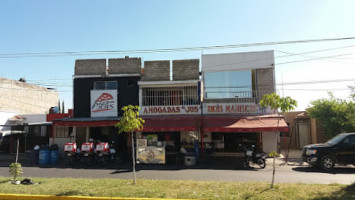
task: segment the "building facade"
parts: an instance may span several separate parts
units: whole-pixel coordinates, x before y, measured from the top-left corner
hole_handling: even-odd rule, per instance
[[[31,84],[26,83],[24,80],[18,81],[0,78],[0,133],[1,137],[0,151],[11,152],[16,152],[16,141],[18,137],[21,137],[20,142],[20,152],[30,149],[35,144],[47,144],[51,129],[46,122],[46,114],[48,114],[51,108],[56,106],[58,102],[58,92],[54,90]]]
[[[261,150],[269,152],[278,148],[274,141],[279,141],[278,131],[287,131],[288,127],[283,119],[275,115],[273,110],[260,108],[259,102],[263,95],[275,92],[274,59],[272,51],[261,52],[222,54],[202,55],[202,59],[144,61],[143,66],[140,58],[78,60],[75,65],[74,86],[74,110],[72,118],[53,120],[54,132],[53,143],[58,143],[61,150],[66,142],[75,142],[79,144],[86,142],[91,138],[104,141],[115,140],[121,157],[130,157],[131,141],[125,134],[117,134],[118,130],[114,126],[120,119],[122,106],[129,105],[140,105],[140,115],[145,121],[144,128],[135,134],[136,145],[137,163],[148,163],[161,164],[178,161],[180,154],[193,155],[196,159],[208,156],[238,156],[243,155],[243,150],[238,144],[255,145]]]
[[[139,88],[137,83],[140,79],[141,73],[141,59],[125,57],[121,59],[98,59],[76,60],[75,65],[75,71],[73,83],[74,101],[74,108],[72,118],[54,120],[53,124],[54,128],[54,135],[50,142],[58,144],[59,149],[63,149],[66,142],[75,142],[79,145],[91,139],[110,142],[115,141],[118,152],[124,156],[128,155],[127,140],[126,134],[122,134],[118,135],[118,131],[114,126],[119,120],[122,115],[121,108],[130,104],[135,105],[139,105]]]
[[[57,105],[58,101],[58,92],[47,88],[35,85],[20,81],[11,80],[3,78],[0,78],[0,111],[5,112],[9,112],[19,114],[47,114],[50,108]]]

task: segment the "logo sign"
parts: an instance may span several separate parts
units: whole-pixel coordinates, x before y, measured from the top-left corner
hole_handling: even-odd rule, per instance
[[[92,90],[91,93],[91,117],[117,117],[117,91],[115,90]]]
[[[140,112],[141,115],[167,115],[186,114],[201,114],[201,112],[200,105],[185,105],[181,106],[145,106],[141,107]]]

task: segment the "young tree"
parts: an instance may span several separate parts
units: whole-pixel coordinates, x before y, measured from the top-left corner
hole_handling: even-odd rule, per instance
[[[264,95],[262,99],[259,103],[259,105],[263,108],[269,107],[272,109],[276,110],[280,109],[283,114],[288,111],[293,110],[297,107],[297,101],[288,96],[286,97],[281,97],[275,93],[271,93],[273,94],[268,94]],[[272,154],[273,158],[273,172],[271,186],[269,187],[273,188],[274,183],[275,171],[275,158],[277,150],[277,142],[279,133],[277,132],[276,131],[275,144],[275,150]],[[278,118],[278,125],[279,127],[279,122],[280,116]]]
[[[58,101],[58,113],[61,113],[61,106],[59,98]]]
[[[18,163],[19,147],[19,140],[20,136],[19,135],[15,135],[17,136],[17,143],[16,154],[16,158],[15,163],[11,163],[9,167],[9,172],[12,177],[13,177],[12,182],[15,183],[18,176],[19,176],[23,173],[21,164],[19,163]]]
[[[62,102],[62,114],[66,113],[65,112],[65,109],[64,100]]]
[[[321,124],[324,129],[325,134],[329,137],[332,137],[340,133],[345,132],[351,132],[355,131],[355,105],[352,101],[348,102],[344,100],[340,99],[336,99],[332,93],[329,93],[329,99],[319,99],[311,102],[312,107],[306,109],[307,113],[309,114],[311,118],[317,119]]]
[[[119,129],[118,134],[123,133],[128,133],[131,135],[132,145],[132,152],[133,172],[133,183],[136,184],[135,160],[135,154],[134,141],[133,132],[136,131],[143,129],[143,124],[146,122],[141,118],[139,116],[139,112],[140,108],[141,107],[137,106],[128,105],[123,107],[122,110],[124,112],[122,117],[119,122],[114,125]]]

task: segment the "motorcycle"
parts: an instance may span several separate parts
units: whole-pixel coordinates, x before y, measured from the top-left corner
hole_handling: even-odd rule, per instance
[[[66,143],[64,146],[64,151],[66,156],[67,162],[70,165],[75,165],[78,157],[77,154],[77,147],[76,143]]]
[[[256,164],[262,169],[264,169],[266,166],[266,156],[264,152],[255,152],[252,150],[256,147],[253,144],[251,148],[244,148],[245,152],[245,157],[244,166],[246,167],[250,167]]]
[[[111,151],[109,144],[106,142],[98,142],[95,149],[95,159],[97,163],[105,165],[108,165],[110,157],[110,149]]]
[[[121,162],[119,156],[118,158],[116,150],[114,146],[114,142],[113,140],[110,144],[109,159],[110,163],[117,163],[115,162],[119,163]]]
[[[87,143],[82,143],[81,147],[81,151],[80,155],[82,163],[85,165],[91,165],[93,164],[94,156],[94,144],[91,142],[85,142]]]

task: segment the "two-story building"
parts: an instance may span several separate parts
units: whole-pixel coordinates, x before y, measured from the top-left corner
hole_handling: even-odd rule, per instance
[[[203,98],[202,121],[201,131],[203,132],[203,144],[207,143],[208,146],[213,145],[214,152],[226,155],[243,151],[239,145],[253,145],[266,152],[270,152],[276,149],[274,141],[279,140],[278,131],[288,131],[288,127],[284,120],[273,114],[275,112],[269,109],[260,109],[259,102],[264,95],[275,92],[275,80],[274,57],[273,51],[264,51],[259,52],[235,53],[202,55]]]
[[[115,141],[117,151],[124,156],[128,154],[127,142],[127,138],[126,134],[122,134],[118,135],[118,131],[114,126],[122,115],[121,107],[131,104],[136,105],[140,104],[138,96],[139,92],[138,82],[141,75],[141,59],[125,57],[121,59],[98,59],[76,60],[75,65],[75,71],[73,79],[73,100],[74,109],[72,118],[61,119],[53,121],[54,130],[54,134],[52,142],[58,144],[61,150],[66,142],[75,142],[80,146],[81,143],[89,141],[89,138],[96,140],[111,142]]]
[[[201,104],[200,91],[201,86],[199,70],[199,59],[193,59],[189,60],[182,60],[148,61],[144,62],[144,72],[138,84],[139,85],[140,113],[145,122],[143,130],[137,136],[137,161],[140,163],[165,163],[168,158],[176,159],[181,147],[189,149],[193,148],[193,141],[198,141],[200,136],[201,112]]]
[[[164,163],[175,160],[183,149],[188,152],[198,152],[199,156],[237,156],[242,155],[243,151],[238,144],[253,145],[266,152],[270,152],[279,147],[274,141],[279,141],[278,132],[283,131],[288,131],[288,127],[284,120],[278,116],[271,109],[260,109],[259,102],[263,95],[275,92],[275,75],[273,51],[258,52],[202,55],[202,59],[176,60],[144,61],[143,68],[141,58],[108,59],[108,64],[106,59],[77,60],[75,64],[74,85],[74,108],[73,117],[53,121],[54,131],[53,143],[58,143],[61,149],[66,142],[76,142],[80,144],[87,141],[91,138],[98,140],[109,141],[114,140],[121,157],[130,157],[130,139],[124,134],[118,135],[114,124],[120,120],[122,106],[129,105],[140,105],[140,116],[145,120],[144,129],[136,133],[137,157],[137,163]]]

